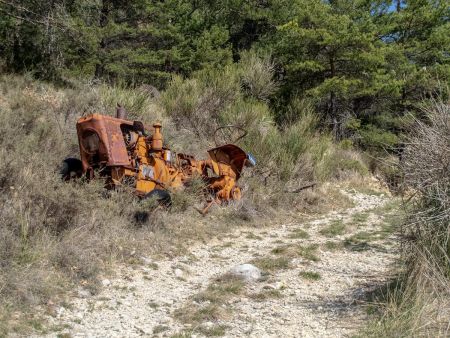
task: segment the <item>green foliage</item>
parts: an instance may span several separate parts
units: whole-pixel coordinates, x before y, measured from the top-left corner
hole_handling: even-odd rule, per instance
[[[182,90],[165,96],[174,106],[173,115],[180,113],[183,120],[193,110],[214,115],[217,109],[230,108],[230,119],[243,107],[249,109],[244,102],[227,96],[228,89],[222,83],[242,86],[242,97],[260,102],[269,102],[278,125],[281,129],[299,117],[292,111],[291,102],[317,114],[322,127],[333,130],[336,139],[351,139],[354,144],[376,152],[395,149],[402,144],[399,136],[411,125],[403,118],[406,112],[418,113],[417,105],[422,99],[448,98],[450,74],[449,57],[450,35],[448,1],[410,0],[400,1],[396,9],[392,2],[343,0],[326,2],[321,0],[243,1],[161,1],[135,0],[123,2],[104,0],[89,2],[78,0],[68,2],[60,0],[47,3],[25,0],[0,3],[0,69],[10,72],[31,72],[37,77],[64,82],[78,77],[99,79],[134,86],[145,83],[163,90],[170,82],[170,88]],[[202,95],[210,91],[220,93],[220,97]],[[238,70],[230,64],[240,61],[243,66]],[[171,101],[183,95],[185,102]],[[195,125],[206,121],[193,119],[191,123]],[[230,82],[229,75],[240,78]],[[198,70],[204,70],[203,77],[199,75]],[[194,79],[183,81],[194,74]]]
[[[292,122],[280,128],[276,126],[274,113],[270,109],[267,99],[277,85],[273,80],[273,69],[268,59],[248,52],[240,62],[220,69],[208,69],[197,72],[188,80],[175,76],[160,99],[168,116],[174,121],[178,132],[186,128],[194,131],[197,140],[185,145],[190,148],[201,140],[203,148],[214,145],[215,140],[222,144],[233,142],[240,134],[236,130],[228,135],[213,134],[219,126],[233,125],[245,129],[249,134],[238,143],[245,149],[252,152],[258,163],[256,170],[286,182],[301,173],[303,180],[314,180],[314,164],[322,159],[314,155],[322,137],[315,134],[319,119],[310,106],[299,100],[293,100],[289,106]],[[326,143],[323,148],[330,148],[332,143]],[[194,154],[199,151],[191,148]]]
[[[257,48],[271,51],[286,74],[280,94],[285,103],[293,95],[310,98],[315,104],[316,110],[320,111],[323,121],[332,127],[337,138],[350,138],[361,141],[363,147],[377,151],[387,148],[391,150],[401,142],[396,136],[404,131],[407,126],[401,118],[406,110],[416,110],[416,103],[426,96],[430,97],[442,95],[448,98],[448,84],[450,72],[448,50],[450,46],[448,16],[448,4],[444,1],[402,1],[402,5],[395,12],[386,2],[366,1],[334,1],[330,2],[298,0],[278,2],[272,6],[269,21],[277,30],[266,35]]]

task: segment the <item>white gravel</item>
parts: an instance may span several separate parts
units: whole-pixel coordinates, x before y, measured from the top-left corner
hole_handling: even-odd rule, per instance
[[[339,212],[333,212],[319,219],[302,223],[295,222],[281,226],[261,229],[241,228],[230,235],[225,241],[216,239],[206,244],[199,244],[193,247],[188,255],[171,259],[156,261],[142,256],[143,266],[121,266],[115,278],[103,281],[104,290],[96,296],[86,295],[74,298],[69,307],[57,309],[55,317],[48,318],[53,325],[65,325],[67,329],[47,335],[52,338],[62,333],[68,333],[73,337],[130,337],[153,336],[154,330],[166,329],[155,336],[170,336],[187,328],[173,317],[173,312],[183,306],[184,302],[207,286],[213,278],[223,274],[238,264],[244,264],[259,256],[267,256],[279,243],[322,244],[329,240],[318,232],[333,220],[340,219],[347,223],[355,213],[375,209],[390,199],[386,196],[365,195],[353,192],[348,194],[355,202],[355,207]],[[230,302],[229,306],[232,310],[232,317],[214,324],[223,324],[227,326],[226,337],[338,337],[349,336],[365,323],[366,316],[362,300],[364,293],[387,278],[387,273],[396,256],[396,249],[389,238],[377,241],[376,246],[364,251],[354,251],[343,249],[333,251],[319,250],[320,262],[311,262],[298,258],[293,260],[291,269],[279,271],[267,281],[250,284],[247,292],[257,292],[265,286],[279,289],[283,297],[258,302],[245,296],[238,297]],[[351,231],[375,230],[380,227],[379,217],[372,213],[366,226],[361,229]],[[289,239],[289,233],[298,228],[306,230],[310,234],[310,239]],[[308,281],[299,276],[300,271],[312,271],[320,273],[322,279],[315,281]],[[332,238],[333,241],[346,239],[352,232]],[[249,231],[256,236],[248,236]],[[202,335],[194,332],[198,338]],[[155,270],[154,263],[159,266]]]

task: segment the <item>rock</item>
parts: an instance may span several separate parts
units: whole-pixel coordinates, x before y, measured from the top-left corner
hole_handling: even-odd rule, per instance
[[[274,286],[274,287],[276,290],[280,290],[285,288],[285,286],[283,282],[276,282]]]
[[[252,282],[260,280],[262,276],[261,270],[259,269],[255,266],[251,264],[242,264],[234,267],[230,270],[230,274],[232,274],[232,275],[240,278],[247,282]]]
[[[79,288],[77,291],[78,295],[78,297],[82,298],[86,298],[91,297],[91,292],[88,290],[83,288]]]
[[[143,264],[149,265],[153,262],[152,261],[150,258],[143,256],[141,256],[140,259]]]
[[[104,287],[108,287],[111,283],[111,281],[107,279],[103,279],[105,280],[102,280],[102,284]]]
[[[170,317],[163,317],[160,319],[160,323],[163,324],[165,324],[170,323],[171,319]]]
[[[60,306],[62,307],[58,307],[56,310],[56,316],[59,318],[63,315],[65,311],[66,311],[64,307]]]
[[[180,269],[178,268],[174,270],[174,273],[176,277],[181,278],[183,275],[183,271]]]

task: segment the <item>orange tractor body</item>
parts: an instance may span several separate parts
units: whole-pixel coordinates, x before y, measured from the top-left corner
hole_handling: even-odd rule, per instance
[[[118,117],[95,114],[80,118],[77,123],[77,131],[80,149],[81,163],[79,173],[86,175],[89,179],[93,178],[96,171],[107,178],[107,187],[112,188],[123,186],[132,187],[137,195],[145,196],[153,191],[168,190],[181,188],[194,177],[201,177],[217,203],[241,199],[241,191],[237,183],[245,166],[253,166],[255,162],[252,156],[234,144],[227,144],[208,150],[208,160],[197,160],[192,156],[184,154],[176,154],[163,145],[163,136],[161,132],[161,124],[155,123],[151,128],[138,121],[130,121],[123,118],[123,114],[118,113]],[[70,168],[64,172],[70,175]]]

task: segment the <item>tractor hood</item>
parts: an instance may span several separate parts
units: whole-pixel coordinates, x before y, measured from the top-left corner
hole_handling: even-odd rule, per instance
[[[240,176],[242,171],[245,166],[252,166],[256,165],[256,161],[252,155],[247,153],[239,147],[230,143],[225,145],[221,146],[208,150],[208,153],[213,162],[214,172],[218,175],[220,175],[220,170],[218,164],[219,163],[229,164],[236,173],[238,179]]]

